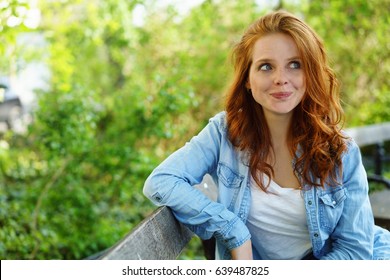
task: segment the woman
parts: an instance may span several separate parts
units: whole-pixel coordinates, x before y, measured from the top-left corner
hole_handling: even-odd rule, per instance
[[[358,146],[341,132],[340,125],[343,115],[340,103],[336,79],[328,64],[322,41],[311,28],[299,19],[286,12],[273,12],[259,19],[250,26],[234,49],[234,77],[227,96],[226,111],[216,115],[203,130],[188,143],[165,160],[148,178],[144,187],[144,193],[157,205],[166,205],[170,207],[177,219],[203,239],[216,238],[216,258],[221,259],[390,259],[390,233],[374,225],[373,217],[368,196],[368,185]],[[192,186],[201,182],[203,177],[208,172],[218,185],[218,200],[214,202]]]

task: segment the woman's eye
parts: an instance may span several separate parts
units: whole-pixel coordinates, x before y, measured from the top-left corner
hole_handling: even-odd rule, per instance
[[[301,66],[300,62],[296,61],[294,61],[290,63],[290,68],[293,69],[300,69],[301,67]]]
[[[263,64],[259,66],[259,70],[263,71],[267,71],[272,70],[272,68],[270,64],[266,63],[267,64]]]

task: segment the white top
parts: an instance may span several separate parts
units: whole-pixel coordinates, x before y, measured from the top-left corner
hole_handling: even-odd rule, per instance
[[[260,255],[262,259],[274,260],[293,259],[301,259],[310,252],[312,247],[307,226],[306,214],[303,197],[300,190],[289,188],[282,188],[272,180],[268,189],[268,194],[261,190],[252,178],[251,183],[251,206],[248,218],[247,225],[252,237],[252,244]]]

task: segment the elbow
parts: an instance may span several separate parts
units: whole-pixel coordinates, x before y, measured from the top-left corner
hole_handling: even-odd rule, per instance
[[[151,199],[152,198],[152,194],[156,191],[155,190],[153,187],[152,179],[152,175],[149,175],[149,176],[144,183],[143,189],[143,193],[147,198]]]
[[[157,206],[162,206],[162,197],[158,191],[157,183],[153,181],[155,180],[154,179],[153,172],[146,180],[144,184],[143,190],[143,194],[154,204]]]

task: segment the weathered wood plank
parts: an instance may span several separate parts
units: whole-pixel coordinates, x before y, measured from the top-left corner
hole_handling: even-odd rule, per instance
[[[389,230],[390,230],[390,189],[385,189],[385,190],[373,192],[370,196],[370,200],[372,207],[373,212],[375,221],[376,224]]]
[[[193,233],[175,219],[171,211],[168,207],[160,207],[150,216],[144,220],[132,231],[125,237],[111,248],[101,254],[97,254],[96,258],[110,260],[121,260],[125,259],[129,260],[142,259],[156,260],[160,259],[163,260],[176,259],[192,237]],[[201,184],[194,186],[212,199],[216,201],[216,187],[210,175],[206,175]]]
[[[390,203],[389,197],[390,199],[390,192],[389,188],[384,190],[378,191],[373,192],[370,196],[370,200],[372,207],[373,212],[375,217],[382,218],[390,220],[390,208],[389,201]]]
[[[152,215],[146,219],[124,238],[110,249],[107,253],[103,255],[100,259],[107,260],[171,260],[176,259],[193,235],[191,231],[178,222],[174,217],[170,209],[166,207],[159,207]]]
[[[361,147],[366,145],[370,145],[385,141],[390,140],[390,121],[385,123],[377,124],[359,127],[350,128],[346,129],[346,133],[354,139],[357,144]]]

